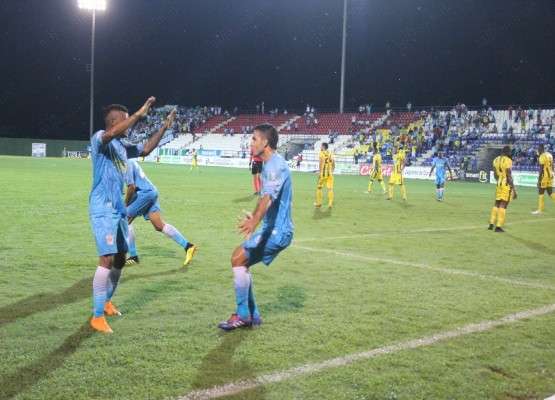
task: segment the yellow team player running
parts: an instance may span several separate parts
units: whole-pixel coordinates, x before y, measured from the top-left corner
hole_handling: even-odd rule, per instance
[[[540,144],[538,148],[539,175],[537,184],[539,196],[538,199],[538,209],[531,213],[537,215],[542,214],[544,210],[544,193],[547,192],[551,199],[555,201],[555,195],[553,192],[553,179],[554,175],[553,166],[553,158],[552,154],[546,151],[543,144]]]
[[[502,228],[505,222],[506,210],[511,200],[517,198],[517,194],[513,182],[511,170],[512,168],[511,151],[509,146],[503,147],[501,155],[495,158],[493,162],[494,173],[497,181],[495,202],[491,212],[488,230],[493,230],[495,226],[495,232],[504,232],[503,228]]]
[[[370,180],[368,186],[368,193],[372,193],[372,186],[375,179],[380,183],[383,193],[386,194],[385,184],[383,180],[382,167],[382,158],[381,154],[378,149],[378,145],[375,141],[373,144],[373,154],[372,169],[370,173]]]
[[[335,166],[335,163],[333,155],[328,149],[328,144],[324,142],[321,146],[321,150],[319,154],[319,175],[316,192],[316,201],[314,204],[315,207],[320,208],[322,204],[323,196],[323,187],[326,186],[328,199],[328,207],[332,209],[334,198],[334,194],[333,190],[334,180],[333,174]]]
[[[389,181],[389,189],[388,200],[392,200],[394,192],[394,186],[396,185],[400,186],[400,190],[401,194],[403,200],[407,200],[406,188],[404,184],[404,180],[403,173],[405,165],[405,151],[401,148],[396,148],[393,157],[394,164]]]

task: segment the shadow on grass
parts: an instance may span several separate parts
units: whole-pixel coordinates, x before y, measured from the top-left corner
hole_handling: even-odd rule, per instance
[[[232,203],[243,203],[250,202],[255,199],[257,198],[257,196],[253,194],[254,195],[249,195],[244,197],[232,199]]]
[[[551,256],[555,255],[555,251],[549,247],[539,243],[515,236],[509,233],[505,232],[505,236],[510,238],[515,241],[525,246],[534,251],[543,253]]]
[[[93,331],[89,327],[88,320],[74,333],[66,338],[62,344],[52,352],[28,366],[21,368],[12,374],[0,376],[0,398],[7,399],[14,397],[33,385],[46,376],[62,366],[66,359],[72,355],[79,348],[83,341],[93,335]]]
[[[92,295],[92,273],[91,277],[82,279],[71,286],[57,293],[45,293],[37,294],[0,308],[0,327],[4,325],[40,312],[51,310],[63,305],[74,303]],[[187,269],[180,268],[161,272],[156,272],[145,274],[124,273],[122,279],[123,284],[128,281],[173,275],[179,273],[187,272]]]
[[[323,210],[320,208],[315,208],[314,211],[313,215],[313,219],[318,220],[328,218],[332,216],[332,209],[330,208]]]
[[[303,308],[306,298],[305,289],[297,286],[285,286],[279,288],[276,300],[260,307],[263,314],[267,312],[271,313],[288,312],[297,311]]]

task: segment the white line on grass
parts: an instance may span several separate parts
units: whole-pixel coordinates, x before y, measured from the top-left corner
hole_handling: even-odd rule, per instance
[[[488,331],[500,326],[506,325],[526,319],[555,312],[555,303],[538,308],[507,315],[501,319],[485,321],[478,323],[470,324],[448,331],[436,333],[431,335],[370,350],[330,359],[320,362],[307,364],[285,370],[258,376],[251,379],[242,380],[206,389],[191,392],[184,396],[178,398],[177,400],[191,400],[210,399],[233,395],[268,384],[276,383],[306,375],[317,373],[328,369],[346,366],[358,361],[370,359],[384,355],[431,345],[440,342],[471,334]]]
[[[456,226],[441,228],[426,228],[410,230],[388,231],[377,232],[338,236],[325,236],[317,238],[313,237],[296,239],[293,241],[296,243],[302,243],[316,241],[333,240],[337,240],[357,238],[376,237],[388,235],[407,235],[423,233],[429,233],[465,230],[483,229],[487,226],[483,225],[465,226]],[[555,220],[555,218],[543,218],[539,217],[534,219],[510,222],[505,225],[512,225],[536,223],[551,221]]]
[[[376,262],[417,268],[454,275],[460,275],[478,278],[484,280],[492,280],[513,285],[523,286],[533,288],[540,289],[555,290],[555,286],[539,283],[531,282],[500,277],[493,275],[483,274],[475,272],[457,269],[437,267],[425,264],[399,260],[361,255],[355,253],[333,250],[329,249],[315,248],[298,245],[294,245],[293,248],[313,252],[334,254],[345,257],[354,258],[366,261]]]

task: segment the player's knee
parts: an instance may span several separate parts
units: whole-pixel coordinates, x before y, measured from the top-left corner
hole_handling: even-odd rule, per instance
[[[231,265],[232,267],[245,266],[246,260],[246,256],[242,247],[237,247],[232,254],[231,259]]]
[[[160,224],[154,223],[153,224],[154,229],[158,232],[162,232],[164,227],[164,224]]]

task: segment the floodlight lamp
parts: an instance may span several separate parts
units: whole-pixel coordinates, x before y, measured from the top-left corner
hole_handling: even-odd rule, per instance
[[[106,10],[107,2],[106,0],[78,0],[78,7],[82,9],[93,10],[98,10],[102,11]]]

